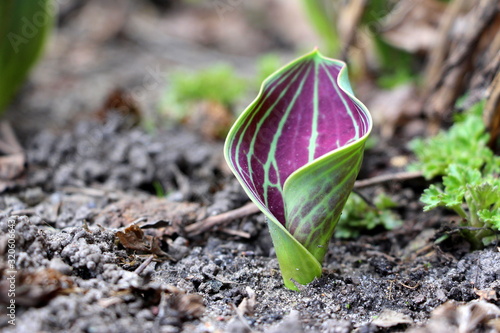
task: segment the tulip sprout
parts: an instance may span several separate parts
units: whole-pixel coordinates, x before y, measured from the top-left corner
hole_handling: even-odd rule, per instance
[[[227,162],[248,195],[267,217],[269,228],[286,288],[297,290],[295,282],[304,285],[309,283],[322,273],[321,263],[327,251],[329,241],[353,186],[361,165],[365,143],[372,127],[371,117],[365,106],[354,96],[349,82],[345,63],[322,56],[317,49],[280,69],[264,81],[257,97],[239,117],[229,132],[225,146],[225,155]]]

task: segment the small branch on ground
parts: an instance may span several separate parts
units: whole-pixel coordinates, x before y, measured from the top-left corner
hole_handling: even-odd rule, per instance
[[[354,189],[358,189],[368,187],[385,183],[392,181],[403,181],[422,177],[422,171],[410,171],[408,172],[401,172],[397,173],[378,176],[366,179],[356,181],[354,185]]]
[[[146,260],[134,271],[137,275],[141,275],[141,274],[144,270],[153,260],[154,256],[153,255],[149,255]]]
[[[260,212],[259,208],[252,202],[250,202],[245,205],[237,209],[226,212],[218,215],[212,216],[198,222],[188,225],[185,229],[186,234],[190,237],[198,235],[215,227],[221,227],[226,225],[236,219],[245,217]],[[422,172],[418,171],[412,172],[403,172],[378,176],[361,180],[355,182],[354,189],[364,188],[392,181],[402,181],[422,177]],[[227,233],[228,233],[228,230],[223,230]],[[240,233],[238,236],[243,237]]]
[[[259,208],[252,202],[250,202],[243,206],[243,207],[220,214],[219,215],[211,216],[201,221],[188,225],[185,229],[186,233],[190,236],[194,236],[204,232],[216,226],[222,226],[227,224],[236,219],[248,216],[260,212]]]

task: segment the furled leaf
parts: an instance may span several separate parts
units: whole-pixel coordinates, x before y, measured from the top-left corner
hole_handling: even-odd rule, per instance
[[[344,63],[324,57],[316,50],[284,67],[264,81],[258,96],[236,121],[227,137],[225,148],[225,155],[229,165],[248,195],[267,216],[271,233],[286,286],[292,289],[297,289],[290,279],[305,285],[321,274],[321,262],[327,250],[327,246],[359,170],[362,159],[364,144],[372,126],[371,118],[366,108],[352,94]]]

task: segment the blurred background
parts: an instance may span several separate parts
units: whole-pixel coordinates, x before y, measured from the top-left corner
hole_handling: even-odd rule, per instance
[[[391,139],[395,134],[408,138],[435,132],[442,126],[450,123],[453,110],[468,107],[482,99],[489,99],[484,117],[491,130],[498,131],[498,87],[493,84],[500,62],[500,44],[498,2],[494,0],[465,1],[425,0],[314,0],[251,0],[54,0],[55,24],[41,59],[9,108],[6,117],[17,127],[25,129],[67,125],[114,105],[124,104],[147,128],[176,125],[180,122],[213,138],[222,138],[233,120],[255,96],[263,79],[288,61],[316,47],[324,54],[347,61],[355,92],[373,113],[376,129],[382,139]]]

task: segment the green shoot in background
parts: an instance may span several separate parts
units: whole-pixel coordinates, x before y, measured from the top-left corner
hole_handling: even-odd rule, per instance
[[[302,0],[303,6],[309,18],[311,24],[323,41],[323,46],[328,56],[337,56],[340,54],[341,48],[340,50],[341,42],[338,33],[336,24],[336,20],[334,17],[332,7],[333,2],[322,0]]]
[[[1,0],[0,6],[0,114],[4,111],[26,78],[29,72],[40,56],[42,52],[53,23],[54,15],[50,0],[41,0],[37,1],[27,0]]]

